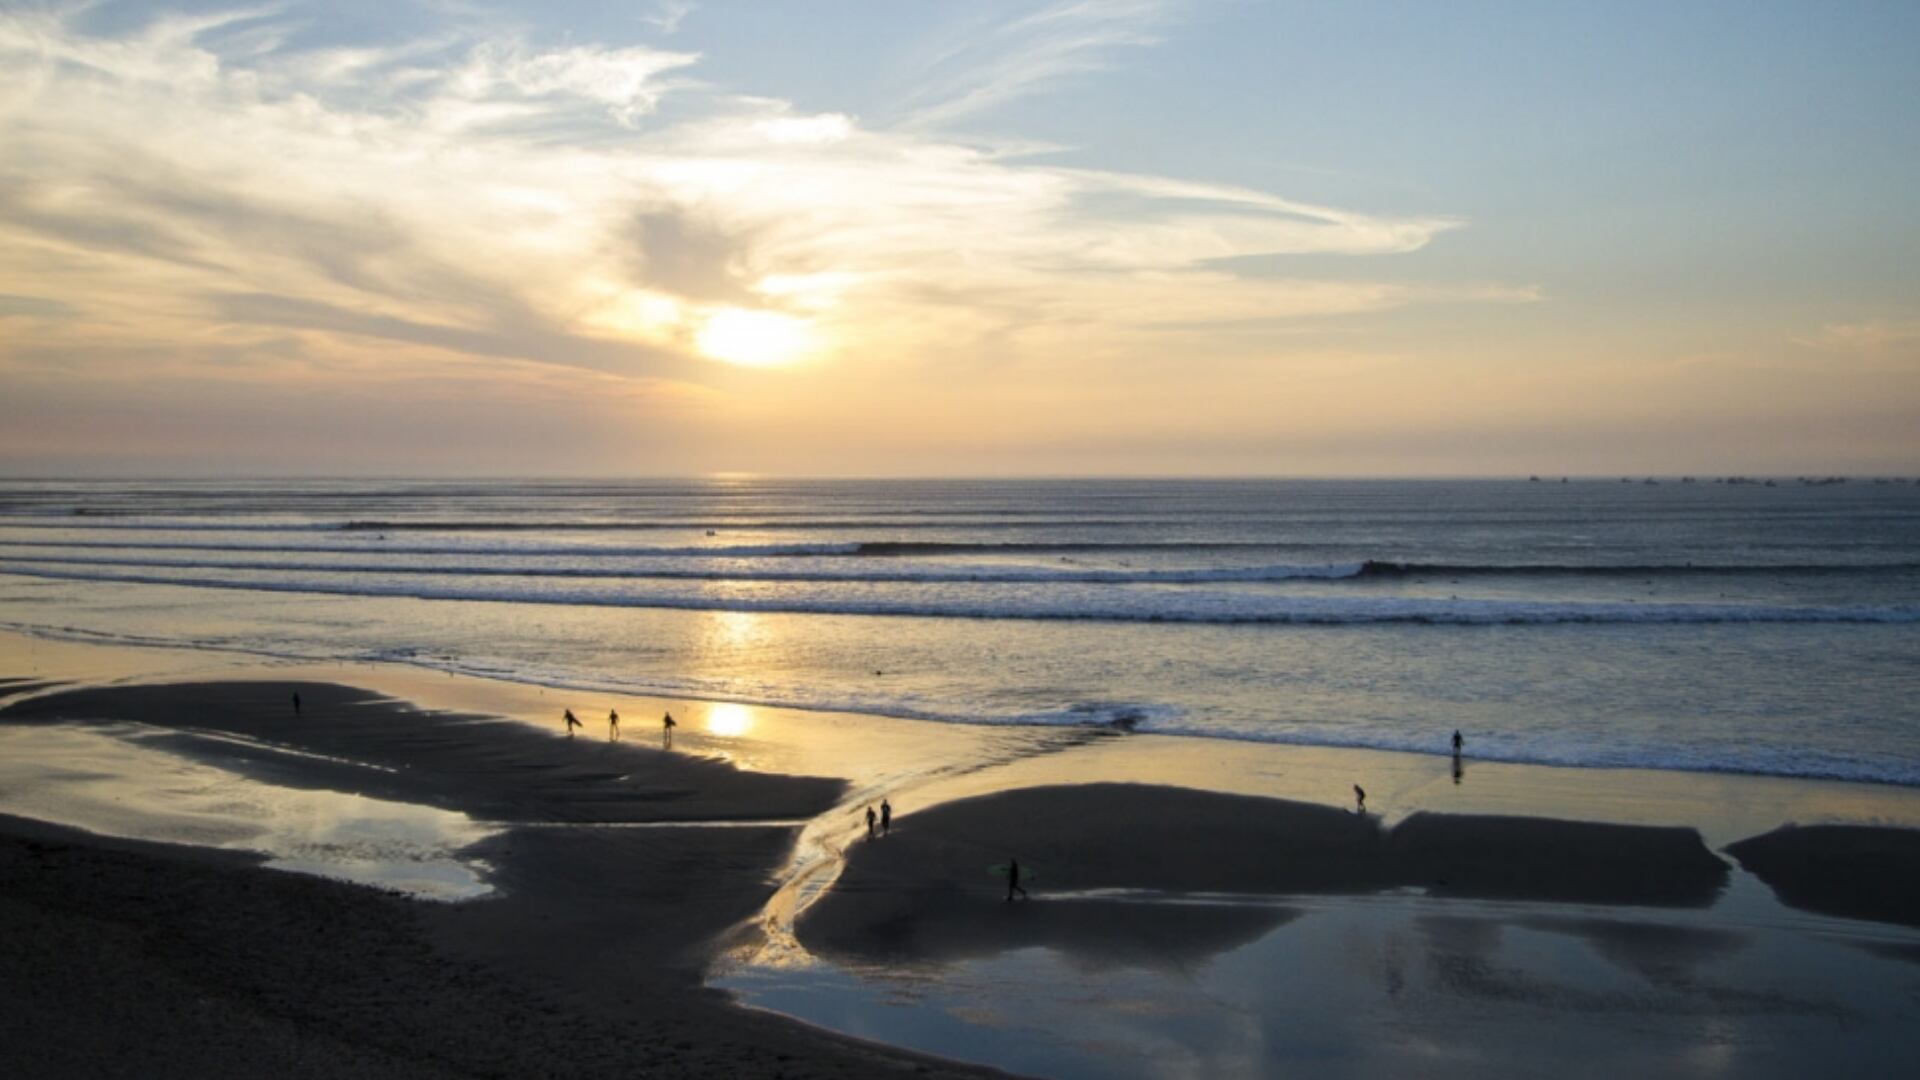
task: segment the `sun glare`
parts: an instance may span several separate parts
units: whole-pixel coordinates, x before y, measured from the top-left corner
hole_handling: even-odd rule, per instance
[[[710,734],[726,737],[735,737],[745,734],[753,725],[753,711],[746,706],[730,703],[720,703],[710,708],[705,717],[705,727]]]
[[[797,358],[808,344],[807,326],[800,320],[775,312],[728,308],[710,316],[697,334],[696,344],[701,353],[711,358],[743,366],[762,367],[779,365]]]

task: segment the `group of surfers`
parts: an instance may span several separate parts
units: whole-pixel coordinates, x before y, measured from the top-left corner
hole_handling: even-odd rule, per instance
[[[571,709],[566,709],[562,715],[567,737],[572,738],[576,728],[584,728],[584,724],[572,713]],[[608,716],[609,731],[608,736],[609,741],[618,741],[620,737],[619,716],[616,710],[610,710]],[[678,725],[669,711],[663,715],[662,728],[664,737],[670,740],[674,730]]]

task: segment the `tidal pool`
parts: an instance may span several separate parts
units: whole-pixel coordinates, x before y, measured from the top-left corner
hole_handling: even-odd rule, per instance
[[[492,892],[486,863],[461,853],[500,829],[455,812],[332,790],[293,788],[268,783],[154,746],[179,737],[175,731],[124,724],[0,726],[0,812],[67,825],[106,836],[257,852],[267,856],[266,866],[398,890],[423,898],[452,901],[477,898]]]
[[[1912,1009],[1920,997],[1920,931],[1806,915],[1776,905],[1761,884],[1742,875],[1713,909],[1687,911],[1449,900],[1407,894],[1252,901],[1270,915],[1264,929],[1191,948],[1191,935],[1147,931],[1124,943],[992,951],[990,946],[942,957],[840,956],[779,966],[733,965],[713,980],[745,1002],[851,1035],[1048,1077],[1480,1076],[1521,1074],[1774,1077],[1920,1075],[1920,1043],[1911,1032]],[[1169,921],[1209,921],[1206,904],[1135,897],[1117,903],[1160,905]]]

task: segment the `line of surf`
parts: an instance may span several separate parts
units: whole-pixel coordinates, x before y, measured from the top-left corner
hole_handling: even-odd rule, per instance
[[[562,557],[585,559],[843,557],[883,559],[949,555],[1115,555],[1283,551],[1303,548],[1326,549],[1326,545],[1273,540],[1219,541],[1162,541],[964,542],[868,541],[733,543],[662,545],[386,543],[382,542],[274,543],[166,539],[114,540],[50,539],[0,539],[0,549],[27,549],[44,553],[75,549],[141,552],[177,551],[276,554]],[[1835,562],[1545,562],[1463,563],[1375,558],[1297,565],[1302,572],[1288,575],[1285,566],[1275,572],[1280,575],[1352,578],[1579,575],[1614,576],[1821,574],[1920,572],[1920,563],[1908,560]],[[1260,580],[1260,567],[1218,569],[1227,574],[1250,573],[1250,580]],[[1210,573],[1208,568],[1194,568],[1194,574]],[[30,561],[48,561],[36,555]]]
[[[822,685],[809,683],[744,693],[721,680],[645,675],[624,676],[476,661],[409,650],[322,650],[185,639],[8,621],[0,629],[46,639],[101,645],[225,653],[307,662],[385,663],[552,689],[879,716],[939,723],[997,726],[1104,728],[1146,734],[1316,748],[1355,749],[1445,756],[1445,732],[1396,727],[1349,730],[1302,730],[1284,727],[1260,728],[1202,723],[1178,707],[1146,702],[1083,702],[1047,708],[1010,709],[992,703],[944,701],[894,693],[822,692]],[[1465,768],[1489,762],[1576,768],[1640,768],[1667,771],[1770,776],[1920,786],[1920,763],[1888,757],[1851,757],[1810,748],[1650,745],[1622,741],[1614,732],[1593,740],[1525,734],[1501,736],[1472,732]]]
[[[98,513],[67,515],[12,515],[0,517],[0,527],[25,530],[100,531],[323,533],[600,533],[688,531],[703,529],[817,531],[835,529],[885,528],[910,531],[971,528],[1018,530],[1151,527],[1188,524],[1187,516],[1114,518],[1062,516],[1039,518],[987,513],[963,518],[933,518],[922,515],[854,515],[830,518],[740,517],[718,512],[699,516],[667,516],[644,519],[519,521],[494,519],[295,521],[226,520]]]
[[[1260,582],[1305,579],[1329,580],[1358,576],[1361,564],[1279,565],[1222,568],[1119,569],[1061,569],[1050,567],[933,568],[898,564],[841,569],[692,568],[665,566],[601,566],[479,565],[413,563],[236,561],[68,556],[0,556],[0,567],[15,565],[57,565],[147,569],[236,570],[295,573],[341,573],[573,579],[849,583],[872,582],[923,583],[1060,583],[1091,584]]]
[[[132,573],[93,573],[47,567],[13,565],[4,573],[46,579],[176,586],[258,592],[528,604],[877,617],[1236,625],[1343,626],[1394,624],[1446,626],[1505,625],[1787,623],[1800,624],[1911,624],[1920,621],[1920,605],[1794,605],[1656,602],[1531,601],[1389,597],[1282,596],[1226,592],[1003,590],[989,598],[972,595],[839,598],[815,594],[742,596],[708,591],[479,588],[417,581],[255,580]]]

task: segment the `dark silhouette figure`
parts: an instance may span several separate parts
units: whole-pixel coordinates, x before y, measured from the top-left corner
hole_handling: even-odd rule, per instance
[[[1007,902],[1012,902],[1017,892],[1022,899],[1029,899],[1027,892],[1019,883],[1020,877],[1019,865],[1016,859],[1010,858],[1007,868],[1008,887]]]
[[[877,816],[872,806],[867,806],[865,814],[869,840],[875,836],[876,828]]]
[[[1453,734],[1451,741],[1452,751],[1455,757],[1460,756],[1463,750],[1463,738],[1460,731],[1456,730]]]
[[[300,695],[297,691],[292,693],[291,700],[293,710],[297,718],[301,713],[301,700]]]
[[[608,719],[609,723],[609,741],[617,741],[619,738],[619,718],[617,710],[610,710]]]
[[[880,816],[882,836],[890,833],[890,826],[892,813],[890,803],[883,798],[881,806],[881,818]]]
[[[671,748],[674,730],[678,725],[670,713],[663,714],[663,746]]]
[[[1356,783],[1353,787],[1356,797],[1358,813],[1365,813],[1366,794],[1363,788]]]
[[[581,723],[574,715],[569,708],[564,713],[563,717],[567,735],[570,739],[574,736],[574,729],[584,727]]]

